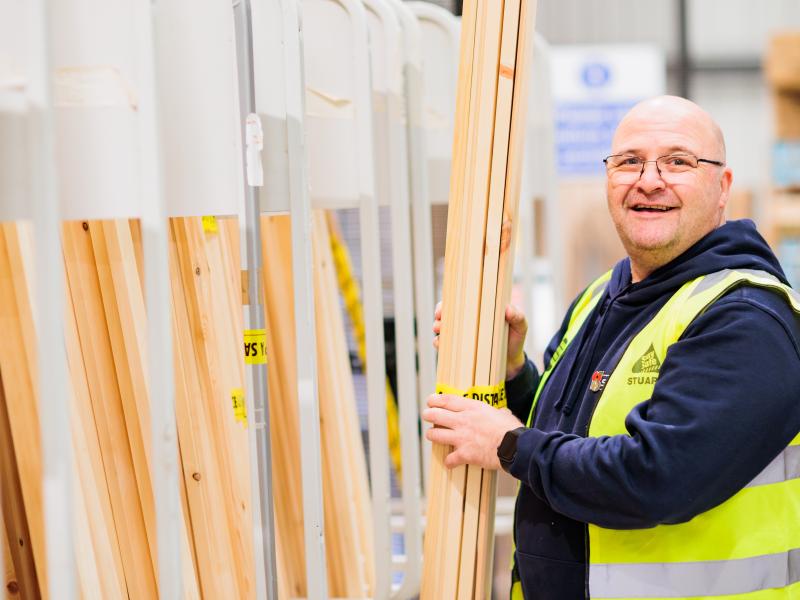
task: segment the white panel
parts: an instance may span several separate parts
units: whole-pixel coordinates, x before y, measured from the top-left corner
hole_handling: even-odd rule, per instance
[[[159,117],[163,149],[165,197],[168,215],[173,216],[226,215],[238,214],[244,190],[233,17],[231,2],[224,0],[194,2],[190,0],[164,0],[156,4],[155,15],[157,49],[156,56],[159,99]]]
[[[691,52],[695,59],[719,61],[742,60],[749,61],[760,61],[767,44],[770,33],[800,28],[800,3],[796,0],[769,0],[765,2],[753,2],[746,0],[692,0],[688,3],[689,37],[689,44]]]
[[[663,56],[657,47],[650,45],[575,45],[554,47],[551,60],[552,70],[552,95],[558,101],[581,102],[596,104],[604,102],[626,102],[664,93],[665,87],[665,68]],[[594,66],[601,67],[604,80],[597,82],[589,69]]]
[[[30,14],[26,7],[27,3],[22,0],[0,0],[0,94],[5,94],[12,90],[20,90],[25,88],[28,77],[28,54],[25,41],[28,37]],[[0,111],[4,106],[0,104]]]
[[[418,17],[422,32],[423,87],[423,126],[425,133],[425,145],[428,158],[428,171],[430,202],[434,204],[447,204],[449,195],[450,169],[454,131],[454,123],[460,39],[460,21],[446,11],[422,2],[412,2],[408,4]]]
[[[28,101],[27,94],[29,71],[26,41],[29,37],[30,15],[26,2],[22,0],[0,0],[0,221],[31,218],[30,188],[27,169],[32,163],[30,152],[28,132]]]
[[[359,175],[366,167],[359,162],[358,133],[358,116],[366,105],[366,114],[371,114],[371,102],[355,84],[353,58],[355,53],[353,23],[344,5],[328,0],[303,0],[303,14],[314,14],[313,18],[303,18],[306,77],[306,128],[309,180],[312,204],[318,207],[359,207],[361,193]],[[369,177],[369,196],[373,197],[371,171]]]
[[[655,44],[662,48],[670,57],[674,55],[677,45],[677,3],[673,0],[665,1],[617,0],[560,0],[556,2],[540,2],[537,15],[537,30],[552,44],[563,44],[640,43]]]
[[[135,11],[148,10],[149,6],[138,3],[100,3],[87,0],[63,0],[50,5],[52,16],[51,44],[53,60],[53,101],[55,109],[56,156],[62,217],[68,219],[137,217],[141,212],[139,123],[137,116],[138,105],[137,30],[132,24],[138,22]]]
[[[28,130],[28,114],[23,111],[0,111],[0,221],[31,218],[31,189],[28,170],[31,165],[31,158]]]
[[[252,19],[256,109],[262,123],[264,138],[264,148],[261,154],[264,173],[264,185],[258,189],[261,211],[269,213],[288,212],[290,203],[287,118],[286,111],[286,75],[284,66],[283,17],[280,0],[251,0]]]
[[[692,80],[693,99],[717,120],[725,136],[728,163],[733,171],[733,186],[737,189],[748,189],[759,191],[769,183],[771,144],[773,140],[773,128],[770,121],[771,105],[762,77],[758,72],[746,76],[735,74],[720,74],[696,76]]]

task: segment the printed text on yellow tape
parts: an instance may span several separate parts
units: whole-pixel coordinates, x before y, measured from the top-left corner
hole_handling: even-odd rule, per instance
[[[231,390],[231,397],[234,413],[235,421],[247,424],[247,415],[244,390],[240,388],[235,388]]]
[[[246,364],[267,364],[266,343],[266,329],[244,330],[244,355]]]
[[[202,216],[202,222],[203,228],[206,233],[218,233],[218,225],[217,220],[215,216]]]
[[[483,402],[497,408],[503,408],[507,406],[505,385],[504,382],[497,385],[473,386],[465,390],[461,390],[449,385],[437,383],[436,388],[436,393],[440,394],[457,395]]]

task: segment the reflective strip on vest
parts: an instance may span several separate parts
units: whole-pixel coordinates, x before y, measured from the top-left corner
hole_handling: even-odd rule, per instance
[[[742,559],[699,562],[685,562],[603,565],[592,565],[590,572],[591,598],[690,598],[733,595],[787,587],[800,581],[800,549],[794,549],[786,553],[778,553]]]
[[[800,439],[800,434],[746,486],[726,501],[684,523],[632,530],[613,530],[589,524],[590,595],[592,599],[655,599],[668,598],[730,600],[800,600]],[[603,390],[589,428],[589,436],[629,435],[624,422],[633,407],[651,397],[669,346],[677,341],[691,322],[719,297],[735,287],[745,285],[769,288],[780,293],[800,315],[800,295],[764,272],[724,270],[686,283],[630,343]]]
[[[767,485],[784,481],[800,478],[800,445],[790,445],[780,454],[758,475],[745,487],[753,487],[763,485]]]

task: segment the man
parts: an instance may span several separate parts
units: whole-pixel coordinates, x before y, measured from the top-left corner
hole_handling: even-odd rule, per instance
[[[430,440],[455,446],[445,463],[450,467],[465,463],[506,470],[521,481],[515,515],[515,560],[512,597],[530,600],[576,600],[586,598],[706,598],[738,600],[800,599],[800,296],[790,290],[776,258],[750,221],[725,222],[724,213],[732,178],[720,129],[706,112],[686,99],[665,96],[645,101],[634,107],[619,124],[606,162],[608,210],[629,256],[592,284],[573,303],[543,357],[547,369],[541,376],[523,353],[526,318],[512,306],[505,312],[509,330],[507,381],[508,411],[453,396],[431,396],[423,418],[439,426],[427,431]],[[437,310],[436,333],[442,327]]]

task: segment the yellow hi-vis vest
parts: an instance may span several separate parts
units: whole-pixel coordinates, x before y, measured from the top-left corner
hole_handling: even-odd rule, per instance
[[[671,598],[691,600],[800,600],[800,438],[799,434],[768,466],[745,487],[726,501],[684,523],[636,530],[615,530],[588,524],[589,593],[592,600],[606,599],[651,600]],[[800,295],[767,273],[748,270],[724,270],[685,283],[631,342],[607,383],[590,422],[589,437],[628,435],[624,419],[635,406],[651,397],[657,377],[651,377],[637,385],[627,385],[628,378],[642,376],[634,367],[642,358],[654,353],[652,364],[661,366],[671,344],[677,341],[694,318],[729,290],[742,284],[772,289],[783,295],[795,311],[800,315]],[[561,344],[548,365],[538,387],[528,424],[543,386],[565,349],[598,302],[610,277],[610,271],[589,286],[576,305]],[[520,582],[513,582],[512,599],[523,599]]]

